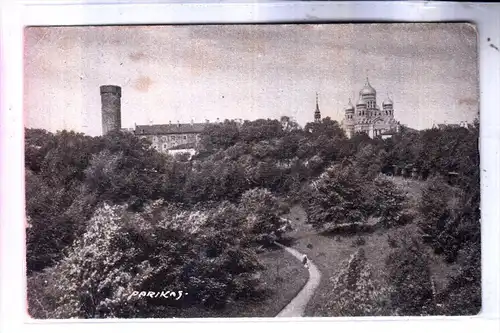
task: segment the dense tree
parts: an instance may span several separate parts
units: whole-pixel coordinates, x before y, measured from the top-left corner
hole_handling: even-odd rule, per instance
[[[47,153],[51,148],[54,139],[54,135],[46,130],[40,129],[25,129],[25,162],[26,168],[36,173],[40,172],[42,163]]]
[[[373,182],[373,194],[369,196],[372,200],[373,216],[379,218],[379,223],[383,226],[387,228],[404,225],[411,220],[410,214],[406,211],[407,207],[407,199],[405,193],[387,177],[380,174]]]
[[[428,262],[428,257],[422,245],[416,237],[407,234],[400,238],[400,246],[391,253],[386,259],[387,282],[393,289],[390,295],[392,309],[395,315],[415,316],[436,314],[435,299],[431,274]]]
[[[275,119],[260,119],[253,121],[245,121],[242,125],[240,129],[240,135],[242,140],[249,143],[254,142],[276,138],[279,138],[283,136],[284,130],[280,121]]]
[[[367,314],[472,314],[480,309],[480,240],[478,124],[463,128],[450,127],[421,131],[404,128],[389,140],[372,139],[363,133],[348,139],[336,121],[326,118],[319,123],[309,123],[303,129],[287,116],[278,120],[262,119],[241,124],[231,121],[206,126],[201,139],[201,152],[191,159],[173,158],[151,150],[151,143],[130,133],[114,132],[95,138],[68,131],[53,134],[42,130],[26,130],[26,207],[29,224],[27,237],[30,307],[38,317],[122,317],[185,315],[185,309],[198,307],[219,308],[242,299],[262,296],[263,286],[255,273],[261,268],[255,255],[255,247],[278,240],[290,225],[280,217],[284,213],[281,198],[303,203],[315,230],[330,231],[344,225],[366,225],[368,221],[379,220],[382,227],[402,226],[407,220],[406,199],[390,178],[379,176],[381,171],[410,164],[431,175],[420,199],[417,220],[426,242],[449,261],[457,263],[458,271],[439,295],[434,294],[424,248],[416,239],[405,242],[387,258],[387,283],[373,280],[363,254],[357,253],[338,277],[335,295],[325,309],[336,314],[358,315]],[[125,296],[134,289],[175,288],[189,293],[181,301],[155,300],[130,301]],[[450,171],[457,172],[455,185],[447,184],[446,177]],[[344,301],[352,297],[360,301],[356,303]]]
[[[219,149],[226,149],[238,142],[240,135],[238,125],[235,121],[226,120],[222,123],[216,124],[208,124],[203,130],[201,134],[200,145],[202,149],[202,153],[209,153],[215,151]]]
[[[281,126],[282,124],[282,129],[285,133],[290,132],[294,132],[300,129],[300,128],[299,124],[290,117],[288,116],[283,116],[280,118]]]
[[[447,261],[454,262],[461,249],[471,246],[479,248],[480,240],[480,230],[479,189],[479,184],[474,192],[468,193],[448,185],[443,179],[437,178],[433,178],[424,189],[419,205],[419,210],[421,217],[419,225],[424,234],[424,240],[430,244],[437,253],[442,253]]]
[[[332,230],[336,225],[343,224],[360,223],[364,222],[367,217],[366,213],[363,208],[364,203],[363,189],[355,171],[351,165],[334,165],[326,170],[319,178],[310,185],[309,191],[306,196],[306,205],[310,223],[318,230],[325,231]]]
[[[322,119],[319,123],[314,122],[312,123],[307,123],[304,128],[305,133],[312,137],[318,137],[322,136],[330,138],[337,140],[346,138],[345,134],[338,122],[328,117]]]
[[[386,154],[384,161],[385,166],[389,166],[391,169],[393,165],[403,167],[409,164],[414,164],[419,162],[419,157],[421,153],[420,134],[417,132],[400,132],[384,142]]]
[[[27,153],[26,211],[31,225],[27,232],[28,262],[28,272],[40,270],[55,263],[61,256],[64,249],[68,246],[84,231],[86,222],[90,217],[96,204],[103,201],[114,203],[126,203],[138,210],[145,201],[166,195],[167,180],[177,179],[182,180],[181,173],[174,175],[170,173],[168,158],[150,148],[150,144],[129,133],[114,132],[102,137],[91,137],[77,133],[65,131],[50,135],[42,131],[27,129],[26,134],[27,140],[25,149]],[[46,152],[42,159],[41,152]]]
[[[27,169],[26,176],[26,209],[30,224],[27,230],[27,264],[28,272],[41,269],[56,262],[62,256],[62,250],[67,246],[71,244],[75,236],[77,226],[67,223],[61,218],[61,214],[71,205],[72,199],[64,188],[54,188],[49,186],[40,175],[34,174]]]
[[[62,251],[66,246],[70,245],[77,234],[83,230],[82,221],[75,221],[69,218],[65,213],[79,195],[84,177],[84,172],[90,162],[91,156],[98,148],[98,141],[93,138],[76,133],[65,131],[59,132],[54,135],[40,130],[27,129],[25,150],[26,154],[26,213],[31,225],[27,232],[27,271],[40,270],[49,265],[53,264],[61,257]]]
[[[280,209],[281,206],[279,201],[269,190],[256,188],[245,192],[242,196],[240,204],[243,211],[246,216],[246,225],[245,229],[251,234],[251,241],[259,244],[270,245],[275,241],[279,240],[286,230],[288,232],[289,225],[288,221],[280,217],[285,212]]]
[[[115,203],[120,203],[129,202],[132,207],[140,207],[148,200],[161,198],[163,183],[168,178],[165,174],[165,166],[167,159],[160,156],[155,156],[151,158],[143,156],[126,155],[126,151],[118,151],[113,153],[111,150],[104,150],[94,156],[90,165],[85,171],[85,181],[86,191],[94,193],[100,197],[102,201],[107,201]]]
[[[477,315],[481,309],[481,271],[480,266],[481,258],[479,246],[470,243],[467,248],[462,249],[459,254],[457,260],[459,269],[458,273],[450,277],[445,289],[437,295],[437,300],[438,314],[443,315]]]
[[[331,297],[323,307],[322,311],[325,316],[366,316],[391,315],[390,308],[390,301],[389,296],[392,291],[390,285],[386,285],[380,280],[375,278],[373,274],[373,268],[368,263],[366,259],[364,249],[361,248],[356,251],[346,262],[342,264],[342,268],[339,272],[333,279],[334,286],[330,292]]]
[[[84,171],[89,164],[93,154],[99,150],[99,140],[79,133],[63,131],[55,135],[42,163],[40,173],[49,185],[56,188],[63,187],[67,189],[76,186],[84,180]]]
[[[353,158],[354,164],[356,171],[364,181],[371,181],[381,173],[385,152],[376,145],[369,143],[362,143],[358,148],[357,152]]]

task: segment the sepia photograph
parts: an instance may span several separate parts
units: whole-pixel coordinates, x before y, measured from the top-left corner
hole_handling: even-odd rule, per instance
[[[481,309],[481,262],[478,37],[476,27],[468,23],[329,23],[320,24],[119,25],[107,26],[32,26],[24,29],[24,112],[27,310],[32,319],[170,318],[220,318],[442,316],[477,315]]]

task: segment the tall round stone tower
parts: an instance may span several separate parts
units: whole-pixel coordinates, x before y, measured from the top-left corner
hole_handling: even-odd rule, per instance
[[[102,112],[102,135],[104,135],[111,131],[117,131],[121,129],[121,87],[112,85],[105,85],[100,87],[101,100]]]

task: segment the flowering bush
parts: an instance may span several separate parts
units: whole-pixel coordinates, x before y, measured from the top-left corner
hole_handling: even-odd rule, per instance
[[[373,278],[373,269],[367,262],[363,248],[358,250],[342,265],[342,269],[336,276],[332,278],[334,286],[330,294],[332,297],[324,307],[323,312],[330,316],[363,316],[390,315],[389,310],[389,288],[380,281]]]
[[[208,209],[188,212],[175,205],[161,207],[161,200],[146,206],[143,213],[134,213],[126,210],[126,206],[110,206],[106,204],[95,213],[82,237],[77,239],[60,262],[39,277],[51,280],[51,285],[40,285],[40,279],[32,279],[30,283],[36,287],[31,294],[32,315],[51,318],[168,317],[185,309],[199,306],[208,307],[222,307],[229,301],[244,297],[260,297],[264,290],[258,277],[254,273],[262,268],[252,248],[244,247],[244,216],[238,206],[225,202]],[[187,296],[181,300],[130,298],[131,293],[137,290],[149,290],[154,291],[177,290],[185,292]],[[55,305],[46,306],[49,301]]]
[[[112,207],[104,204],[103,208],[97,210],[82,238],[76,240],[66,256],[53,270],[54,279],[57,283],[55,287],[56,291],[60,296],[56,301],[57,307],[54,314],[55,318],[93,318],[122,316],[131,310],[127,298],[133,291],[139,289],[143,279],[154,273],[153,267],[146,260],[136,264],[133,259],[138,249],[132,247],[125,249],[115,246],[114,239],[126,237],[120,227],[120,206]]]

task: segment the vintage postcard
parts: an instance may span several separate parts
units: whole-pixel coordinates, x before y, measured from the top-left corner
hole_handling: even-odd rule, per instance
[[[478,63],[476,28],[466,23],[386,24],[188,25],[29,27],[25,29],[25,150],[28,313],[35,319],[301,317],[477,315],[481,308]]]

